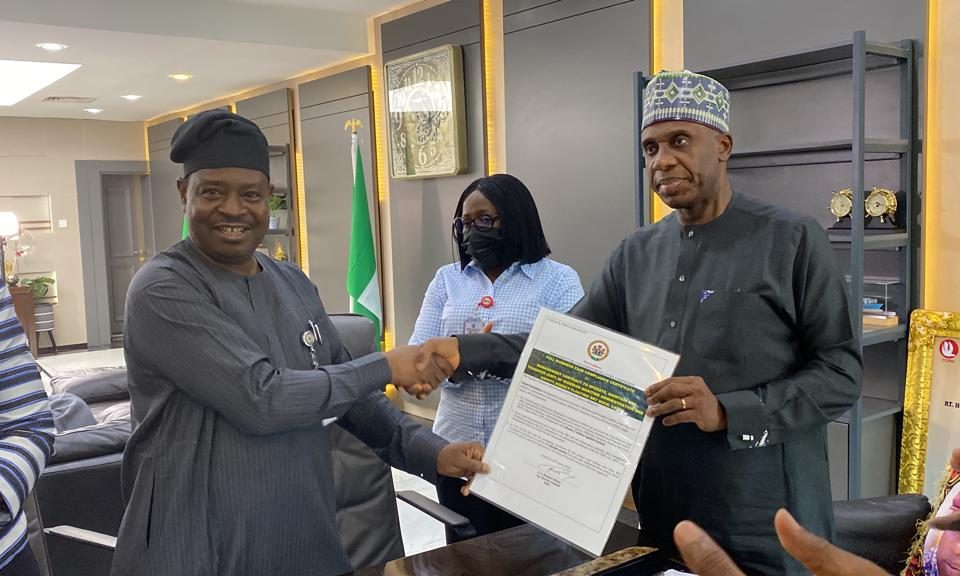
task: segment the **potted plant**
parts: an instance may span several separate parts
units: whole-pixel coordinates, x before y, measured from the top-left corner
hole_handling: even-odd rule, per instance
[[[272,230],[285,229],[287,226],[287,210],[286,199],[284,196],[272,195],[269,200],[269,207],[270,213],[269,228]]]
[[[31,288],[34,300],[37,300],[46,296],[51,285],[55,283],[55,279],[45,276],[37,276],[37,277],[21,279],[19,285]]]

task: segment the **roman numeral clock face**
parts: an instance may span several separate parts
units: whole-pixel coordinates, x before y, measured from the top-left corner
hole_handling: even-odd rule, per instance
[[[448,45],[386,64],[391,162],[391,175],[395,178],[410,178],[456,174],[464,171],[463,121],[461,55],[459,47]]]

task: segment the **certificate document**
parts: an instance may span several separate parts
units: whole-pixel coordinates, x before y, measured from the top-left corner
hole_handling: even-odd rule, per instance
[[[596,556],[602,553],[633,476],[653,420],[645,417],[647,405],[643,389],[672,375],[679,356],[580,319],[542,308],[524,349],[483,459],[492,468],[489,474],[476,476],[471,487],[472,493]]]

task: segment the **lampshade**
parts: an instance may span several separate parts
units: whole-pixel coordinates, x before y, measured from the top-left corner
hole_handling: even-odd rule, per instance
[[[15,212],[6,211],[4,212],[0,212],[0,236],[11,236],[19,233],[19,222]]]

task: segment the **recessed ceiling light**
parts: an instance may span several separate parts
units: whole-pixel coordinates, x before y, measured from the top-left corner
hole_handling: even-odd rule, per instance
[[[179,81],[185,81],[189,80],[193,77],[191,74],[179,73],[174,74],[167,75],[170,78]]]
[[[82,66],[78,64],[72,64],[7,60],[0,60],[0,76],[3,80],[0,84],[0,106],[11,106],[66,76]]]
[[[95,115],[99,114],[104,110],[97,108],[88,108],[83,110],[86,112]]]
[[[120,97],[124,99],[131,102],[136,101],[142,98],[142,96],[141,95],[131,94],[127,94],[129,95],[124,95]]]
[[[52,52],[59,52],[69,47],[64,44],[54,43],[40,43],[35,45],[36,47]]]

